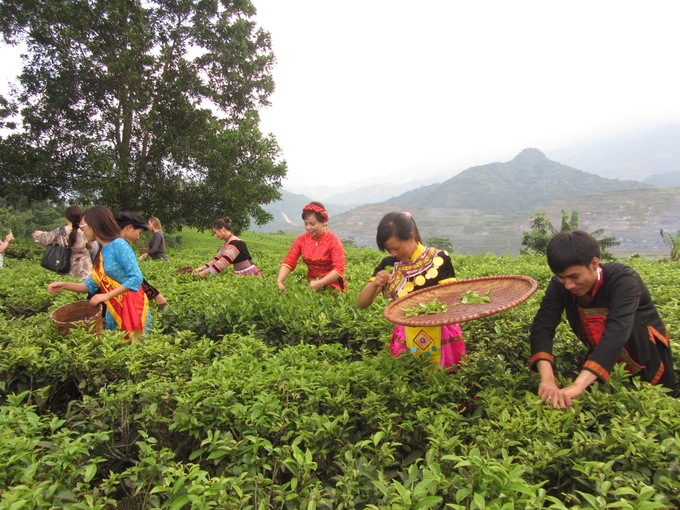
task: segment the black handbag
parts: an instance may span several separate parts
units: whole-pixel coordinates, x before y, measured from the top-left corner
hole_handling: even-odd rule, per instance
[[[63,274],[68,273],[70,269],[71,248],[68,244],[65,228],[61,226],[57,242],[56,244],[47,244],[45,252],[41,261],[41,266],[52,271]]]

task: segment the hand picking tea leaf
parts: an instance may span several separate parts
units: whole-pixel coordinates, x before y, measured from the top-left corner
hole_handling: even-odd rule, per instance
[[[436,298],[431,301],[426,303],[421,303],[414,307],[404,308],[402,310],[404,313],[405,317],[411,317],[421,315],[431,315],[447,311],[447,307],[446,303],[442,303]]]
[[[394,268],[392,267],[394,266],[388,265],[384,267],[384,271],[385,270],[389,272],[392,273]]]
[[[461,299],[461,304],[481,304],[491,302],[491,288],[485,295],[481,296],[475,291],[469,290],[462,294]]]

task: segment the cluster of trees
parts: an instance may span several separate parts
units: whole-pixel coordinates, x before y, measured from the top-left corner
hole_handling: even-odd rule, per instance
[[[272,218],[261,206],[277,199],[286,168],[275,138],[260,131],[258,109],[265,107],[274,88],[271,70],[274,63],[270,35],[254,23],[255,8],[250,1],[183,2],[104,0],[4,0],[0,5],[0,32],[6,45],[25,45],[24,65],[12,96],[0,98],[0,166],[0,196],[15,207],[43,200],[104,204],[115,210],[130,210],[158,216],[169,229],[183,225],[202,227],[228,213],[237,229],[248,227],[251,217],[260,225]]]
[[[519,251],[523,254],[530,253],[544,255],[546,254],[548,242],[558,232],[543,212],[538,212],[530,218],[530,223],[531,231],[524,231],[521,245],[524,247]],[[604,236],[604,228],[600,228],[590,233],[598,242],[600,246],[602,260],[611,260],[613,257],[606,249],[620,245],[620,241],[614,237],[610,236]],[[570,216],[564,211],[562,211],[561,231],[578,230],[579,226],[578,212],[573,210]]]

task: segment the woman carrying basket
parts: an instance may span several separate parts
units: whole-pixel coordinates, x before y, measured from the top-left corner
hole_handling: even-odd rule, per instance
[[[455,272],[449,255],[444,251],[437,248],[424,246],[415,222],[409,213],[392,212],[385,215],[378,226],[376,240],[379,249],[389,253],[374,270],[373,275],[358,296],[356,305],[360,308],[365,308],[371,305],[381,292],[388,300],[402,297],[413,291],[455,280]],[[395,326],[390,345],[392,354],[396,356],[409,352],[415,355],[424,355],[442,367],[452,371],[466,352],[461,329],[457,323],[443,326],[421,327]]]
[[[48,285],[48,291],[54,293],[64,290],[94,294],[89,301],[94,307],[104,302],[107,310],[105,324],[105,329],[120,329],[129,333],[133,341],[146,332],[151,322],[149,303],[142,287],[143,278],[134,252],[128,243],[120,235],[120,228],[111,212],[104,206],[96,206],[87,210],[83,215],[80,227],[90,242],[97,240],[101,248],[96,258],[91,275],[82,283],[55,282]]]

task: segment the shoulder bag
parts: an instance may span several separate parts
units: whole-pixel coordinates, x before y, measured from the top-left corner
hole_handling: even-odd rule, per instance
[[[45,252],[41,261],[41,266],[52,271],[62,274],[68,273],[70,269],[71,248],[68,244],[65,228],[61,227],[59,231],[59,235],[55,244],[47,244]]]

